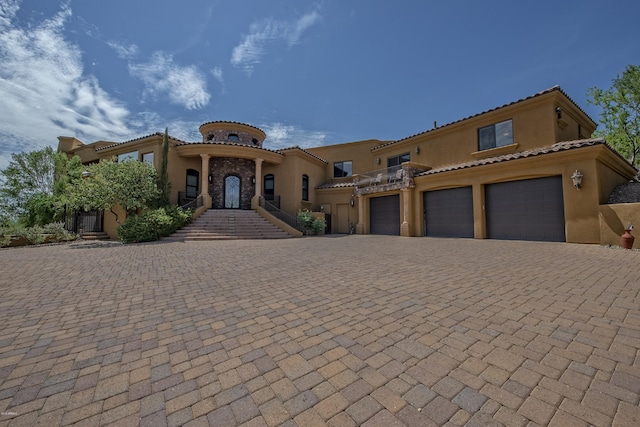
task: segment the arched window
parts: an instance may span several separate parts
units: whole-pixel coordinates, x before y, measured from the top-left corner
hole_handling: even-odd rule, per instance
[[[228,136],[228,140],[231,141],[239,141],[239,136],[236,134],[229,134]]]
[[[186,198],[197,198],[199,191],[199,171],[192,169],[187,169],[186,174]]]
[[[306,174],[302,176],[302,200],[304,201],[308,201],[309,199],[309,178]]]
[[[264,176],[263,183],[263,195],[266,200],[273,200],[275,195],[275,179],[273,174],[268,174]]]

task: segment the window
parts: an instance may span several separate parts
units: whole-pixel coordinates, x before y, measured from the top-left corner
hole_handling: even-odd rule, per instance
[[[344,161],[340,162],[334,162],[334,177],[348,177],[352,176],[352,161]]]
[[[399,169],[399,168],[402,163],[410,161],[410,153],[404,153],[397,156],[387,158],[387,167],[390,168],[394,168],[395,170]]]
[[[274,174],[268,174],[264,176],[263,187],[263,196],[264,196],[266,200],[273,200],[275,193],[274,194],[275,184]]]
[[[130,160],[138,160],[138,151],[132,151],[134,152],[122,153],[124,154],[119,154],[117,158],[117,162],[119,163]]]
[[[309,199],[309,178],[306,174],[302,176],[302,200],[304,201],[308,201]]]
[[[197,198],[198,194],[199,178],[199,172],[193,169],[187,169],[186,182],[186,198]]]
[[[142,162],[145,163],[149,164],[153,166],[154,164],[154,153],[152,152],[148,153],[146,153],[142,154]]]
[[[228,140],[231,141],[239,141],[239,136],[236,134],[229,134],[228,136]]]
[[[513,144],[513,137],[512,120],[507,120],[495,124],[478,129],[478,150],[481,151]]]

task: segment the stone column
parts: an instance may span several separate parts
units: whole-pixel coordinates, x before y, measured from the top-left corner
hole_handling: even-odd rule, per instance
[[[401,190],[403,209],[403,221],[401,225],[401,236],[407,237],[411,237],[410,228],[410,223],[411,199],[410,201],[411,192],[409,188],[402,188]]]
[[[202,163],[201,170],[201,195],[203,198],[203,205],[208,209],[212,207],[212,199],[209,193],[209,184],[208,180],[209,174],[209,162],[210,156],[207,154],[201,154]]]

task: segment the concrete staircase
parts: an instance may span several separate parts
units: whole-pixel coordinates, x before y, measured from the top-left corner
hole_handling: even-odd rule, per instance
[[[173,241],[231,240],[236,239],[273,239],[292,238],[290,234],[267,221],[255,211],[250,210],[209,209],[199,216],[195,221],[162,240]]]

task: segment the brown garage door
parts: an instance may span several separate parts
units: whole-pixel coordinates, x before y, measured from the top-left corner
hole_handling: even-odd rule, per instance
[[[485,197],[487,237],[494,239],[566,242],[565,233],[565,223],[563,201],[562,180],[561,176],[549,177],[485,185]]]
[[[392,196],[387,196],[372,198],[370,200],[370,234],[393,235],[400,235],[400,200],[399,195],[390,195]]]
[[[457,188],[425,192],[424,195],[425,235],[432,237],[441,237],[474,238],[474,233],[473,199],[472,192],[472,187],[461,187]]]

